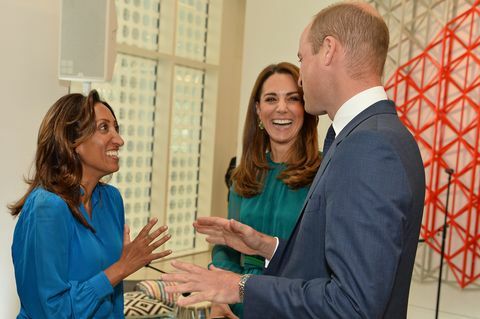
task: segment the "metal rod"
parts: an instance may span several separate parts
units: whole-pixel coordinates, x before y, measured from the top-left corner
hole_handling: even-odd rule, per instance
[[[441,250],[439,274],[437,288],[437,297],[436,304],[435,319],[438,319],[441,288],[442,279],[443,263],[445,247],[447,224],[448,209],[449,201],[451,179],[454,169],[448,168],[444,170],[448,175],[447,191],[446,200],[444,220],[442,234]]]

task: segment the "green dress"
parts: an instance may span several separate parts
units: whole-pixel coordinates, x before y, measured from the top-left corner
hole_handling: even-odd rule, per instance
[[[228,218],[237,220],[252,227],[257,231],[284,239],[288,239],[295,225],[304,201],[309,190],[309,186],[293,190],[276,177],[287,167],[283,164],[272,162],[269,154],[267,154],[267,160],[271,169],[265,178],[263,191],[259,194],[250,198],[244,198],[237,194],[232,187],[230,191],[228,210]],[[212,255],[212,262],[216,267],[232,271],[241,274],[259,274],[263,273],[264,267],[264,259],[259,256],[249,256],[241,254],[231,248],[221,245],[217,245],[213,248]],[[231,306],[233,312],[241,318],[243,311],[243,304],[236,304]]]

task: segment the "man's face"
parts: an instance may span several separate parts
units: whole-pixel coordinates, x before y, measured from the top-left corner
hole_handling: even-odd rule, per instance
[[[313,54],[312,45],[308,38],[310,29],[310,25],[308,25],[301,35],[299,46],[298,55],[300,62],[300,69],[299,86],[303,87],[304,94],[305,108],[306,112],[315,115],[320,115],[326,113],[322,99],[322,92],[324,85],[322,85],[321,80],[325,78],[322,74],[322,70],[320,58],[322,49],[316,54]]]

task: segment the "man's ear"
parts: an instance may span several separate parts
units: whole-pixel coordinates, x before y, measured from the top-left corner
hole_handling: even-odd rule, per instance
[[[324,48],[322,57],[324,61],[323,60],[324,65],[329,65],[332,63],[334,55],[337,53],[337,41],[334,37],[330,36],[326,36],[324,40],[322,45]]]

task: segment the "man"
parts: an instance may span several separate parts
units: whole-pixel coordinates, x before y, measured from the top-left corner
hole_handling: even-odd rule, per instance
[[[322,10],[306,28],[301,37],[298,55],[301,63],[301,83],[304,90],[306,111],[317,115],[326,113],[333,122],[328,134],[330,149],[325,151],[323,160],[291,237],[278,243],[276,239],[259,233],[240,223],[217,218],[199,219],[196,224],[197,230],[207,234],[210,242],[226,244],[244,253],[259,254],[271,260],[263,276],[241,276],[223,271],[208,271],[193,265],[178,263],[173,264],[187,273],[163,276],[164,280],[173,280],[181,282],[173,291],[190,291],[198,293],[184,300],[184,304],[202,299],[230,303],[244,301],[244,318],[406,318],[409,288],[423,211],[425,180],[423,166],[416,142],[399,120],[393,103],[389,101],[381,84],[381,77],[387,53],[389,39],[387,26],[376,11],[364,3],[340,3]]]

